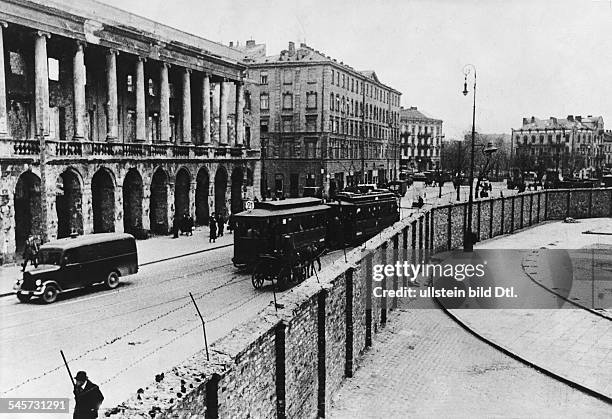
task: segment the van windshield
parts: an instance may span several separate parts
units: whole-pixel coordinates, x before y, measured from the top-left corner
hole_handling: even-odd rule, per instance
[[[57,249],[41,249],[39,253],[39,263],[49,265],[60,265],[62,251]]]

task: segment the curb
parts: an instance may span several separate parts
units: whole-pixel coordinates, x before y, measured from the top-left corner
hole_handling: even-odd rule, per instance
[[[232,243],[227,244],[209,248],[191,252],[178,255],[157,260],[155,260],[139,264],[139,267],[150,265],[157,263],[194,255],[211,251],[215,250],[229,247],[235,245]],[[17,294],[13,291],[10,292],[0,293],[0,298],[14,295]]]

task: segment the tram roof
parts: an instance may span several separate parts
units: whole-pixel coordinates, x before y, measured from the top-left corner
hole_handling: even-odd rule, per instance
[[[243,217],[264,218],[275,217],[292,216],[315,212],[321,212],[329,210],[330,206],[321,204],[319,199],[315,200],[320,204],[293,208],[286,208],[272,209],[256,208],[252,210],[243,212],[236,214],[236,217]]]
[[[269,210],[276,211],[283,209],[303,207],[318,205],[323,201],[319,198],[311,197],[304,197],[302,198],[293,198],[278,200],[271,200],[256,202],[255,205],[255,209],[265,209]]]
[[[338,205],[364,203],[380,201],[388,201],[392,200],[394,201],[397,199],[394,193],[385,191],[383,192],[355,193],[351,192],[341,192],[336,195],[336,201],[341,201],[341,203],[337,203]]]

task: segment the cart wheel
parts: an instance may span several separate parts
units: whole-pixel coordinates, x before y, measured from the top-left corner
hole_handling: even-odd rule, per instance
[[[263,286],[264,280],[266,277],[266,275],[258,270],[258,268],[256,268],[253,273],[252,276],[252,285],[253,285],[255,289],[259,289]]]

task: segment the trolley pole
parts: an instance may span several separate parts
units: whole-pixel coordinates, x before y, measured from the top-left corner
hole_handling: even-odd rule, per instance
[[[205,323],[200,311],[191,292],[189,292],[189,294],[194,305],[196,309],[197,313],[200,318],[202,324],[204,340],[205,347],[206,353],[207,361],[210,361],[209,355],[209,351],[207,341],[207,337]]]

